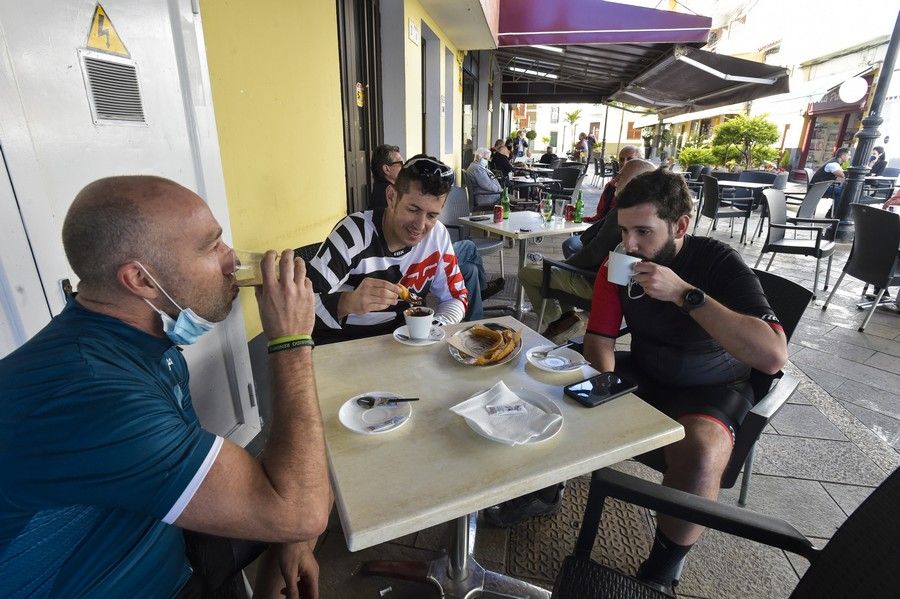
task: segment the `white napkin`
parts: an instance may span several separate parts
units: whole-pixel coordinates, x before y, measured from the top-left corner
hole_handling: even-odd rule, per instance
[[[452,411],[462,416],[472,425],[485,435],[507,445],[518,445],[527,443],[532,438],[541,434],[562,417],[556,414],[550,414],[538,407],[521,399],[506,386],[504,382],[500,381],[490,389],[452,407]]]

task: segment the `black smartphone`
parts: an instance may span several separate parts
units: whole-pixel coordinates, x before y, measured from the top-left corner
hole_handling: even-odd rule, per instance
[[[493,217],[489,216],[483,215],[481,216],[472,216],[468,219],[471,221],[477,221],[477,222],[489,220]]]
[[[613,399],[637,389],[637,385],[630,381],[619,376],[613,372],[607,372],[564,387],[564,394],[587,407],[595,407]]]

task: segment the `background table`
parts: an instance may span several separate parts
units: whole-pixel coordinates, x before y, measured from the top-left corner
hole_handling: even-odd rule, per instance
[[[451,596],[466,596],[460,589],[483,585],[516,590],[515,596],[548,597],[549,593],[504,576],[486,571],[470,558],[474,520],[467,515],[501,502],[599,469],[683,438],[683,427],[630,393],[591,410],[563,397],[562,387],[597,372],[587,366],[572,373],[548,373],[527,364],[525,351],[548,341],[510,316],[492,320],[523,331],[523,347],[519,356],[508,364],[489,367],[464,366],[450,357],[446,341],[423,347],[402,346],[389,335],[317,347],[313,354],[335,498],[349,550],[355,551],[455,519],[458,533],[448,555],[419,572],[423,577],[452,589]],[[478,436],[450,407],[502,380],[514,391],[523,387],[545,395],[561,407],[563,427],[556,436],[539,444],[511,447]],[[346,429],[338,420],[339,407],[350,397],[369,391],[384,391],[422,398],[412,405],[412,418],[399,428],[382,435],[362,435]],[[444,327],[447,335],[472,323]]]
[[[538,237],[565,236],[581,232],[590,227],[590,223],[577,223],[559,220],[555,218],[549,223],[544,223],[540,213],[526,211],[510,213],[510,218],[496,224],[492,221],[473,221],[468,217],[458,218],[463,224],[495,234],[505,238],[513,239],[518,242],[519,258],[519,268],[525,267],[528,240]],[[524,300],[524,292],[520,282],[515,306],[517,318],[521,318]]]

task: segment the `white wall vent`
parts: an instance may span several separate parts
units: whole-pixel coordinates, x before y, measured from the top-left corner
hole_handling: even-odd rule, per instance
[[[132,60],[79,49],[84,78],[93,119],[95,124],[146,124],[137,73],[136,64]]]

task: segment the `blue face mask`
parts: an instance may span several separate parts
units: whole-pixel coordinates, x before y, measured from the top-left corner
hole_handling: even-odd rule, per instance
[[[483,167],[487,167],[488,165],[488,160],[484,158],[481,158],[480,161],[480,165]]]
[[[138,262],[137,263],[164,294],[179,310],[178,318],[173,320],[171,316],[155,307],[150,301],[144,300],[150,307],[160,315],[164,332],[171,341],[178,345],[190,345],[196,343],[199,337],[213,328],[215,324],[208,321],[199,316],[190,308],[186,309],[181,308],[147,270],[143,265]]]

